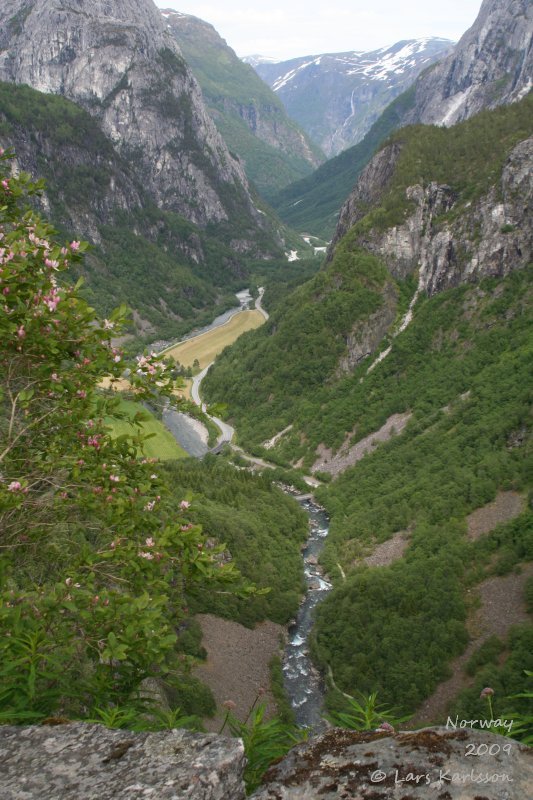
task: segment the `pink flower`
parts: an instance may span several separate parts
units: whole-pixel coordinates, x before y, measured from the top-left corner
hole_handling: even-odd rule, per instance
[[[221,705],[229,711],[233,710],[236,708],[236,704],[234,701],[230,700],[225,700]]]
[[[79,241],[73,241],[70,243],[70,247],[71,251],[75,251],[79,250],[79,249],[81,242]]]
[[[389,723],[385,721],[383,722],[382,722],[377,730],[379,732],[383,732],[394,733],[395,731],[394,727]]]
[[[117,483],[120,482],[120,477],[116,475],[110,475],[109,477],[110,481]]]
[[[18,337],[20,338],[24,338],[26,335],[24,325],[22,325],[18,328],[17,333]]]
[[[7,488],[8,491],[13,492],[21,491],[22,487],[21,483],[18,481],[12,481]]]
[[[155,542],[153,538],[151,537],[150,537],[145,540],[146,547],[153,547],[155,546]]]
[[[481,692],[480,694],[480,698],[484,698],[493,696],[495,692],[494,691],[493,689],[489,687],[485,687]]]
[[[78,390],[76,393],[79,398],[81,399],[85,399],[87,395],[86,391],[84,390]]]
[[[180,503],[180,509],[185,510],[189,508],[191,504],[189,501],[183,500]]]
[[[153,560],[154,559],[154,555],[152,553],[148,552],[139,551],[138,556],[145,559],[149,560]]]

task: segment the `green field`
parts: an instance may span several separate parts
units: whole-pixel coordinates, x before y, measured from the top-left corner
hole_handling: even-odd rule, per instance
[[[177,443],[172,435],[156,417],[138,404],[133,401],[121,399],[118,411],[127,414],[131,420],[140,410],[148,418],[142,422],[141,431],[144,435],[156,434],[146,441],[143,448],[143,454],[149,458],[157,458],[163,460],[179,459],[188,457],[186,451]],[[138,427],[126,419],[106,418],[106,422],[112,430],[112,434],[114,438],[127,434],[134,435],[138,432]]]

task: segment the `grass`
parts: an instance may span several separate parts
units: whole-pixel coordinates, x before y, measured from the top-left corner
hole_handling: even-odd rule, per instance
[[[265,321],[263,316],[258,310],[250,310],[237,313],[225,324],[198,336],[180,343],[165,351],[165,356],[173,358],[185,367],[193,366],[195,360],[198,360],[201,370],[214,361],[215,357],[236,340],[244,332],[257,328]]]
[[[146,457],[164,460],[187,458],[188,454],[181,448],[172,435],[156,417],[138,404],[133,401],[120,399],[119,411],[128,415],[132,419],[138,411],[143,411],[148,418],[142,424],[141,429],[143,434],[156,434],[151,438],[144,443],[143,453]],[[114,438],[127,434],[128,435],[137,434],[137,426],[125,419],[120,420],[108,418],[106,422],[112,430],[112,434]]]

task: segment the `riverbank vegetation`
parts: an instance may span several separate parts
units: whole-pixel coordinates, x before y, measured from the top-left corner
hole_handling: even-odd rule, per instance
[[[239,470],[216,456],[206,456],[202,462],[191,460],[167,463],[164,469],[169,481],[176,491],[192,491],[196,508],[191,510],[194,519],[209,535],[209,543],[217,542],[227,547],[226,559],[234,560],[243,576],[261,590],[269,590],[243,599],[227,594],[222,586],[212,585],[211,591],[195,590],[193,586],[188,594],[188,603],[192,612],[212,613],[252,627],[256,622],[266,619],[285,625],[296,614],[303,590],[303,568],[300,549],[307,536],[307,517],[301,508],[273,484],[268,473],[264,476],[256,476],[245,470]]]

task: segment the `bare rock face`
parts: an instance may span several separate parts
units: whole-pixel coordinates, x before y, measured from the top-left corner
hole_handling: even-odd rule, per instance
[[[447,730],[443,728],[433,728],[410,733],[387,734],[377,733],[363,733],[334,729],[290,751],[286,758],[266,773],[263,786],[251,796],[256,800],[390,800],[414,800],[418,798],[444,800],[516,800],[533,796],[533,751],[510,739],[477,730]]]
[[[533,231],[530,223],[533,212],[533,137],[514,146],[502,171],[500,182],[451,221],[441,224],[442,216],[453,210],[457,197],[448,185],[431,182],[424,188],[418,184],[407,188],[406,194],[415,209],[402,225],[393,227],[383,232],[371,231],[359,241],[361,245],[384,260],[393,276],[402,279],[415,270],[419,271],[419,288],[431,295],[449,288],[485,277],[503,277],[512,271],[526,266],[533,258]],[[367,212],[369,203],[377,202],[387,189],[399,151],[398,145],[392,145],[379,152],[362,173],[354,190],[341,212],[338,229],[329,254],[331,260],[337,241]]]
[[[429,124],[442,124],[448,126],[470,117],[485,108],[492,108],[522,99],[533,87],[533,5],[530,0],[484,0],[474,25],[466,32],[457,45],[453,53],[431,70],[419,77],[416,83],[416,97],[413,109],[408,114],[402,124],[418,122]]]
[[[134,733],[81,723],[72,723],[55,727],[44,726],[18,727],[0,726],[0,795],[3,800],[130,800],[151,798],[155,800],[244,800],[245,792],[242,778],[245,762],[243,747],[241,740],[221,737],[214,734],[196,734],[182,729],[157,733]]]
[[[135,165],[144,186],[151,192],[160,208],[178,212],[192,222],[203,226],[227,220],[239,210],[256,228],[260,218],[252,202],[242,166],[231,156],[205,109],[199,87],[152,0],[68,0],[4,0],[0,8],[0,80],[27,84],[42,92],[61,94],[82,106],[98,119],[103,132],[112,140],[117,151]]]
[[[341,209],[336,230],[328,251],[328,261],[331,261],[337,244],[353,225],[367,213],[369,207],[377,203],[382,196],[393,176],[398,158],[401,152],[401,145],[394,143],[380,149],[363,170],[352,192]]]

